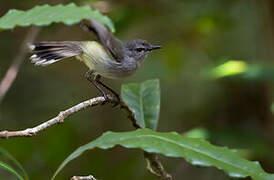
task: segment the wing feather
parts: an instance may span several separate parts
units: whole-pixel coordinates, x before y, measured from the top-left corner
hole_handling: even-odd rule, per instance
[[[98,37],[101,44],[107,49],[117,62],[119,62],[123,61],[124,57],[123,44],[123,42],[116,38],[106,27],[95,20],[93,19],[90,20],[91,26],[85,24],[86,27],[84,28],[88,28],[88,30],[95,32]]]

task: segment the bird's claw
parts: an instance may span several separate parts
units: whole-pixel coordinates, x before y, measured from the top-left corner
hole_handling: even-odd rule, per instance
[[[107,94],[105,94],[104,96],[103,94],[104,100],[101,105],[105,105],[107,103],[113,103],[113,107],[112,105],[113,108],[120,104],[121,102],[120,97],[119,96],[115,96],[115,100],[111,100]]]
[[[101,105],[105,105],[107,103],[111,102],[111,101],[108,96],[109,95],[104,94],[104,96],[103,94],[104,100]]]

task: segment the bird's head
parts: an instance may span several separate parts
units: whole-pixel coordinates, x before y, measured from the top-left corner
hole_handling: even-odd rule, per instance
[[[157,45],[152,45],[146,41],[145,40],[137,39],[138,40],[133,40],[126,43],[126,53],[128,57],[133,58],[138,62],[142,62],[146,57],[152,50],[160,49],[162,47]]]

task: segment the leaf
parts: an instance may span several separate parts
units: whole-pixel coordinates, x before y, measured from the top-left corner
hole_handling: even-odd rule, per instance
[[[196,138],[208,140],[210,136],[210,132],[207,129],[203,128],[196,128],[191,130],[190,130],[186,132],[183,134],[181,135],[183,135],[190,138]]]
[[[4,154],[2,155],[7,158],[9,160],[15,164],[13,165],[16,165],[22,172],[24,176],[24,179],[26,180],[30,179],[29,178],[26,172],[20,163],[8,152],[2,148],[0,148],[0,154]]]
[[[254,81],[261,82],[273,82],[274,78],[274,69],[272,66],[265,64],[249,64],[243,61],[240,61],[230,60],[218,66],[217,66],[203,72],[202,71],[202,76],[212,79],[231,78],[231,77],[236,78],[242,80]]]
[[[115,30],[111,20],[106,16],[102,15],[98,10],[93,10],[88,6],[84,6],[80,7],[75,5],[74,3],[69,3],[71,4],[65,5],[60,4],[55,6],[46,5],[38,6],[26,11],[17,10],[13,9],[8,11],[5,15],[0,18],[0,29],[12,29],[17,26],[31,26],[29,25],[45,26],[55,22],[56,24],[61,22],[67,25],[75,24],[79,22],[83,19],[88,19],[92,18],[108,26],[113,33]]]
[[[231,76],[241,74],[247,71],[248,69],[248,65],[243,61],[233,61],[231,60],[212,69],[211,72],[212,77],[217,78],[215,79]]]
[[[72,160],[79,156],[87,150],[90,150],[96,147],[104,149],[111,148],[116,145],[120,145],[127,148],[140,148],[151,153],[159,153],[171,157],[180,157],[184,158],[193,165],[206,166],[214,166],[226,172],[232,177],[243,178],[249,176],[256,180],[274,180],[274,174],[268,174],[262,169],[258,162],[249,161],[240,157],[237,153],[225,147],[217,147],[204,140],[196,138],[191,138],[174,133],[176,132],[166,133],[156,132],[149,129],[140,129],[135,131],[118,133],[110,132],[105,133],[97,139],[87,144],[80,147],[64,160],[55,173],[52,179],[54,179],[59,172]]]
[[[128,105],[129,109],[133,112],[137,121],[137,124],[143,128],[149,128],[155,130],[156,130],[158,122],[160,109],[160,92],[159,81],[160,80],[157,79],[153,80],[148,80],[142,83],[132,83],[124,85],[122,85],[121,95],[124,102]]]
[[[5,163],[0,161],[0,168],[1,168],[13,174],[20,180],[24,180],[24,178],[12,168],[8,165]]]

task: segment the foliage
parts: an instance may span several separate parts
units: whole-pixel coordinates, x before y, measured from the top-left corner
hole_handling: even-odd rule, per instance
[[[155,153],[160,153],[169,157],[180,157],[184,158],[193,165],[204,166],[214,166],[225,171],[229,176],[234,177],[241,178],[249,176],[256,180],[271,180],[274,178],[274,174],[269,174],[263,171],[258,162],[251,162],[242,158],[235,152],[225,147],[219,147],[212,145],[206,141],[198,138],[191,138],[172,132],[167,133],[155,132],[148,129],[141,129],[136,131],[119,133],[109,132],[105,133],[97,139],[87,144],[80,147],[64,160],[55,173],[53,179],[64,167],[68,163],[79,156],[86,151],[96,148],[106,149],[111,148],[116,145],[120,145],[127,148],[140,148],[148,152]]]
[[[159,81],[160,80],[157,79],[153,80],[148,80],[142,83],[134,83],[126,84],[122,86],[121,94],[122,98],[126,103],[131,110],[132,112],[133,110],[138,125],[143,128],[149,128],[155,130],[156,130],[158,122],[160,109],[160,90]]]
[[[268,65],[258,64],[248,64],[247,62],[243,61],[241,61],[231,60],[210,69],[209,72],[205,73],[209,74],[210,78],[217,79],[235,77],[239,79],[250,81],[252,80],[254,81],[258,81],[273,82],[274,76],[273,71],[273,67]]]
[[[11,167],[7,164],[3,162],[0,161],[0,168],[2,168],[2,169],[7,171],[11,173],[16,176],[19,180],[24,180],[24,178],[19,174]]]
[[[10,161],[22,172],[23,176],[21,175],[20,174],[18,171],[7,163],[1,160],[0,163],[0,170],[2,167],[2,169],[7,171],[11,173],[16,176],[19,180],[27,180],[29,179],[27,174],[24,169],[18,161],[9,153],[5,150],[1,148],[0,149],[0,157],[4,157],[6,159]]]
[[[220,65],[211,70],[211,73],[214,78],[220,78],[230,76],[241,74],[247,71],[248,67],[248,66],[245,62],[241,61],[229,61],[222,64]]]
[[[67,25],[71,25],[77,23],[83,19],[88,19],[92,18],[106,25],[114,32],[114,27],[111,20],[107,16],[103,16],[98,10],[94,10],[87,6],[79,7],[74,4],[75,3],[71,3],[67,5],[61,5],[61,4],[54,6],[47,5],[37,6],[27,11],[14,10],[10,10],[7,14],[0,18],[0,29],[12,29],[17,26],[28,26],[32,25],[43,26],[49,25],[52,23],[59,23],[61,22]]]
[[[159,153],[171,157],[180,157],[184,158],[193,165],[204,166],[214,166],[225,171],[229,176],[238,178],[249,176],[257,180],[271,180],[274,176],[264,172],[258,162],[251,162],[242,158],[235,152],[225,147],[217,147],[202,139],[198,138],[192,138],[190,137],[192,133],[183,136],[174,132],[166,133],[154,132],[148,129],[137,130],[137,131],[117,133],[111,132],[107,132],[97,139],[87,144],[80,147],[64,160],[55,173],[52,179],[54,179],[59,172],[72,160],[76,158],[86,151],[96,148],[106,149],[111,148],[116,145],[120,145],[127,148],[140,148],[151,153]],[[142,125],[142,127],[148,127],[146,121],[150,121],[150,118],[140,118],[140,116],[146,117],[146,114],[155,114],[155,109],[158,113],[159,108],[150,108],[159,105],[159,80],[149,80],[142,83],[127,84],[122,86],[122,95],[123,99],[133,111],[138,119],[138,123]],[[144,113],[141,112],[145,109]]]

